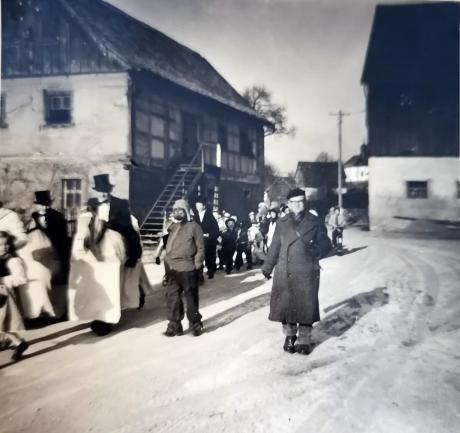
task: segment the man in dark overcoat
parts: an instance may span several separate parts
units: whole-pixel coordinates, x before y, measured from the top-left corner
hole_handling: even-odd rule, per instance
[[[207,268],[207,274],[209,279],[213,278],[216,271],[216,251],[218,238],[220,234],[218,222],[217,221],[209,207],[206,207],[204,203],[198,200],[195,205],[196,211],[194,214],[194,219],[201,227],[204,235],[205,245],[205,264]]]
[[[311,334],[313,323],[320,320],[318,295],[320,274],[319,259],[326,256],[331,248],[331,243],[327,235],[326,229],[319,218],[306,211],[306,203],[305,194],[303,190],[297,188],[290,191],[287,197],[290,213],[278,220],[273,239],[262,269],[264,276],[269,279],[274,268],[275,268],[271,298],[269,320],[281,322],[286,336],[283,349],[290,353],[308,354],[312,351]]]
[[[35,228],[43,231],[49,239],[58,257],[60,264],[60,269],[61,273],[64,278],[68,274],[70,247],[70,241],[67,229],[67,222],[64,215],[60,212],[52,208],[52,198],[49,190],[35,191],[35,204],[38,210],[32,213],[32,217],[35,222]]]
[[[125,264],[126,267],[135,267],[142,255],[142,247],[139,234],[135,229],[132,222],[130,206],[128,200],[121,199],[111,194],[114,186],[110,182],[108,174],[100,174],[93,177],[95,185],[93,188],[97,193],[97,198],[100,204],[106,202],[109,204],[109,214],[103,218],[104,226],[100,236],[102,237],[107,227],[119,233],[124,239],[126,247],[127,260]]]

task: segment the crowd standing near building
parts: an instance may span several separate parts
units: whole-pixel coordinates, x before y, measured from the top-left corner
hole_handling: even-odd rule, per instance
[[[65,320],[88,320],[95,335],[104,336],[111,332],[125,309],[142,308],[151,289],[141,258],[142,248],[138,221],[131,213],[129,202],[112,195],[113,186],[107,173],[94,176],[93,195],[79,213],[73,238],[68,236],[67,222],[63,214],[52,208],[53,199],[49,191],[35,191],[34,211],[25,227],[19,215],[0,205],[0,349],[12,348],[14,360],[20,359],[29,345],[18,333],[28,328]],[[327,255],[331,244],[323,223],[319,217],[309,211],[303,190],[295,189],[289,193],[286,204],[268,206],[263,202],[245,218],[239,218],[228,210],[218,212],[200,198],[191,206],[184,198],[175,202],[171,214],[166,216],[155,254],[155,263],[164,266],[164,282],[168,325],[163,335],[170,337],[184,334],[182,320],[187,317],[191,335],[200,336],[204,330],[199,304],[199,286],[205,283],[204,274],[211,281],[219,270],[224,270],[227,275],[244,268],[249,271],[255,266],[262,266],[262,272],[268,279],[276,265],[270,308],[270,320],[281,321],[286,336],[284,351],[308,354],[311,350],[310,334],[313,323],[318,320],[319,259]],[[344,220],[341,211],[333,208],[325,220],[333,238],[338,227],[343,230]]]

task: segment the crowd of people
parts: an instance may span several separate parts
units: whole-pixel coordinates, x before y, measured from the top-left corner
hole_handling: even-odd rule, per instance
[[[108,334],[119,321],[123,308],[142,308],[151,287],[141,260],[142,250],[138,221],[130,212],[129,203],[112,195],[113,186],[107,173],[94,176],[93,196],[79,214],[73,239],[68,236],[67,223],[63,215],[52,207],[53,200],[49,191],[35,191],[34,211],[26,226],[16,213],[0,204],[0,350],[13,348],[13,359],[20,359],[29,346],[22,336],[21,330],[46,320],[90,320],[93,332],[100,336]],[[198,337],[204,330],[199,309],[199,285],[205,282],[205,270],[208,280],[213,279],[217,271],[222,270],[229,274],[244,267],[248,269],[261,265],[263,274],[269,279],[276,265],[269,319],[282,322],[286,337],[284,348],[287,352],[305,353],[313,322],[319,319],[317,292],[319,284],[319,259],[327,254],[330,248],[330,241],[323,222],[314,209],[308,209],[303,190],[295,189],[287,196],[287,205],[267,206],[263,201],[256,210],[241,219],[227,211],[215,212],[199,199],[191,207],[185,199],[176,201],[159,237],[155,260],[158,265],[163,263],[165,271],[164,280],[168,324],[164,335],[171,337],[183,334],[182,321],[186,314],[191,334]],[[325,224],[331,231],[330,235],[335,241],[337,229],[343,229],[343,216],[339,209],[331,209]],[[298,331],[300,344],[294,345]],[[281,269],[291,268],[289,275]]]
[[[142,249],[137,221],[130,211],[129,203],[112,195],[114,185],[110,184],[108,173],[94,176],[94,195],[79,214],[73,239],[68,236],[67,222],[63,214],[52,207],[53,202],[50,191],[35,191],[34,210],[29,221],[25,223],[16,212],[0,203],[0,349],[13,349],[13,359],[20,359],[29,345],[21,335],[24,329],[63,320],[87,320],[91,322],[91,329],[98,335],[106,335],[119,320],[124,308],[139,308],[151,287],[141,261]]]

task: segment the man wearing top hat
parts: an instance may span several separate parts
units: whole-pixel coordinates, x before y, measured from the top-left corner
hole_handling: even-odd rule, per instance
[[[69,259],[69,249],[70,245],[67,230],[67,223],[63,214],[51,207],[53,200],[49,190],[35,191],[35,203],[37,210],[31,214],[35,224],[34,229],[38,229],[45,233],[49,239],[60,263],[60,276],[64,279],[68,271]]]
[[[95,185],[93,188],[97,193],[97,198],[100,203],[106,203],[109,205],[101,208],[109,211],[106,214],[98,216],[104,225],[100,235],[102,237],[106,229],[111,229],[119,233],[125,241],[126,247],[127,260],[125,264],[126,267],[135,267],[142,254],[142,248],[139,235],[132,224],[130,208],[128,200],[121,199],[116,197],[111,194],[114,186],[110,183],[108,174],[100,174],[93,177]]]

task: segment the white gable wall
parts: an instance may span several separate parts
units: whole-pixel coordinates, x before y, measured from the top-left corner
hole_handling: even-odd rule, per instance
[[[369,161],[369,215],[371,229],[404,229],[408,224],[407,220],[395,218],[395,217],[460,221],[460,200],[457,196],[457,182],[460,178],[460,162],[458,158],[452,157],[371,157]],[[428,181],[428,198],[407,198],[406,181]]]
[[[33,201],[35,190],[51,190],[55,200],[54,205],[58,208],[64,207],[63,198],[63,179],[82,179],[82,201],[92,196],[93,176],[102,173],[109,173],[113,184],[115,184],[114,195],[125,198],[129,198],[129,175],[128,164],[131,152],[130,127],[131,119],[128,98],[128,75],[124,73],[113,73],[9,79],[2,80],[2,90],[6,95],[7,128],[0,128],[0,198],[9,207],[28,209]],[[51,91],[73,91],[72,125],[56,126],[45,125],[45,108],[43,90]]]
[[[84,155],[90,158],[102,155],[125,154],[129,153],[130,115],[128,103],[128,77],[126,73],[115,74],[88,74],[80,75],[8,79],[2,80],[1,89],[6,95],[7,129],[0,129],[0,156],[13,155],[30,155],[39,153],[43,155]],[[73,95],[72,125],[60,127],[46,125],[43,90],[72,91]]]

